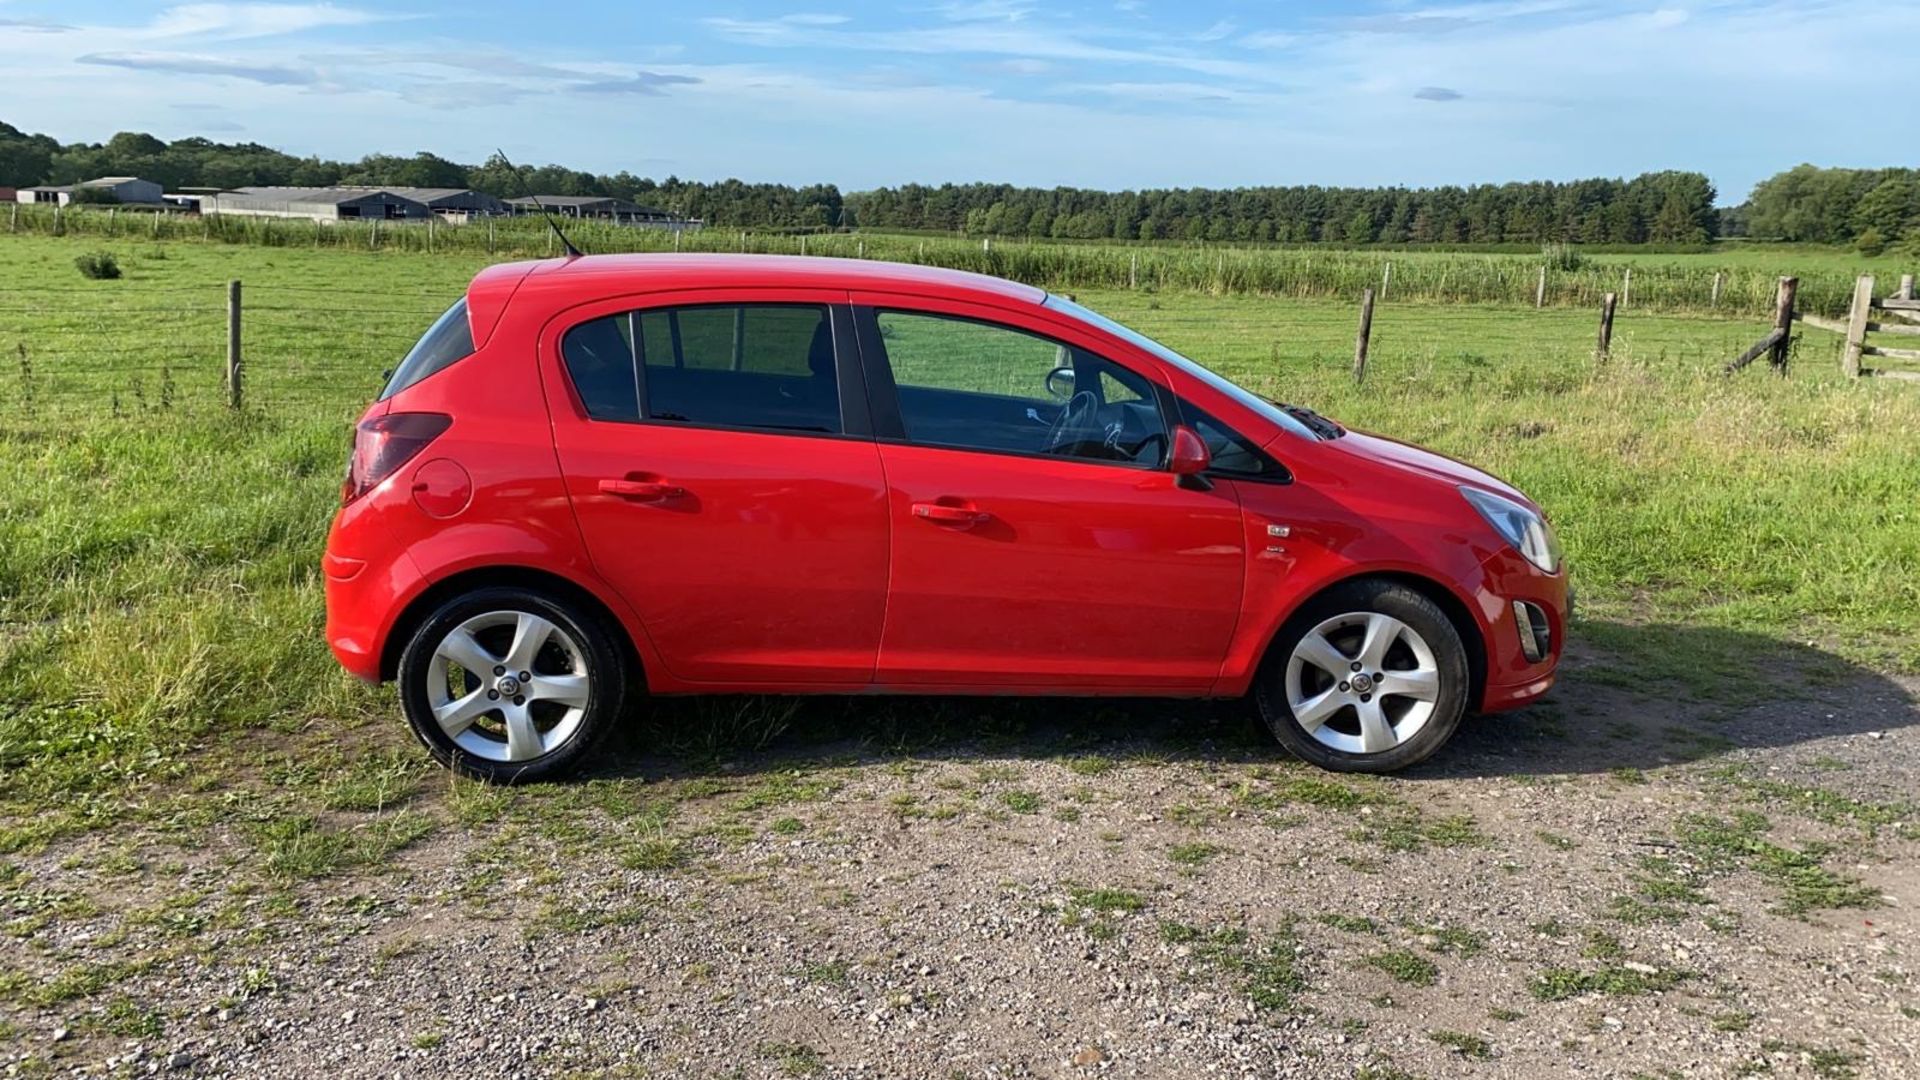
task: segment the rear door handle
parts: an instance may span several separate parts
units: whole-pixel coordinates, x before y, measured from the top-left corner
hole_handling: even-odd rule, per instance
[[[620,479],[603,479],[598,482],[598,489],[603,493],[640,502],[657,502],[686,495],[684,487],[663,482]]]
[[[959,526],[964,528],[979,525],[989,520],[992,515],[971,508],[934,503],[914,503],[911,507],[912,514],[918,518],[939,524]]]

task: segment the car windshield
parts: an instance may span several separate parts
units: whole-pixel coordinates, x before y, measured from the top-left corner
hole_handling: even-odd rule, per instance
[[[1294,435],[1311,440],[1329,437],[1316,430],[1317,425],[1294,414],[1292,407],[1273,402],[1238,385],[1197,362],[1126,326],[1058,295],[1049,295],[1045,302],[1047,307],[1060,311],[1125,340],[1184,371]],[[1306,410],[1298,410],[1333,431],[1338,431],[1331,424]]]

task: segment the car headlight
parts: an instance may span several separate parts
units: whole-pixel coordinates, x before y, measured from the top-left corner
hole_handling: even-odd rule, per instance
[[[1502,538],[1533,565],[1546,573],[1557,573],[1561,562],[1561,550],[1554,532],[1541,515],[1514,500],[1475,487],[1461,486],[1460,492]]]

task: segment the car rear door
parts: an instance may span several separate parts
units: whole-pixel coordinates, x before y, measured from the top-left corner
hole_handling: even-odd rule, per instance
[[[578,307],[553,320],[542,333],[542,360],[556,448],[570,499],[594,567],[639,613],[652,646],[671,677],[690,683],[747,686],[862,686],[872,680],[883,622],[888,544],[887,496],[877,448],[870,436],[864,387],[843,292],[785,289],[661,294]]]
[[[853,296],[892,519],[891,586],[876,680],[891,686],[1106,692],[1205,692],[1216,679],[1238,618],[1245,567],[1244,529],[1232,484],[1183,486],[1164,467],[1172,398],[1150,365],[1128,366],[1108,359],[1112,344],[1014,312],[953,301],[858,293]],[[1086,417],[1063,430],[1059,422],[1069,406],[1045,389],[1055,368],[1065,396],[1095,399]]]

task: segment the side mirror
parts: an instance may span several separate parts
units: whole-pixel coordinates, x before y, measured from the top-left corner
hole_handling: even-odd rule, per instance
[[[1192,428],[1182,425],[1173,428],[1168,469],[1186,486],[1205,485],[1203,474],[1211,465],[1211,455],[1204,441]]]
[[[1063,366],[1051,369],[1045,378],[1045,386],[1048,392],[1056,398],[1063,401],[1071,399],[1074,395],[1076,383],[1076,375],[1073,368]]]

